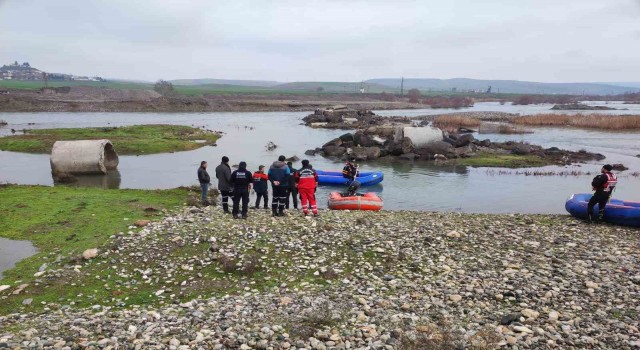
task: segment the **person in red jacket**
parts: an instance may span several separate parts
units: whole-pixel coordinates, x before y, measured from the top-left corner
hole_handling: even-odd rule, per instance
[[[316,172],[306,159],[302,161],[302,168],[295,172],[294,176],[301,199],[302,208],[304,216],[309,215],[309,205],[314,216],[318,217],[318,212],[315,194],[318,184],[318,176]]]

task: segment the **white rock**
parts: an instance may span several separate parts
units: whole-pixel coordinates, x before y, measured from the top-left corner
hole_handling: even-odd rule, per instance
[[[539,312],[536,311],[531,309],[523,309],[522,311],[521,309],[521,314],[527,318],[536,319],[539,317]]]
[[[98,255],[98,249],[96,248],[91,248],[93,249],[88,249],[83,252],[82,255],[84,259],[88,260],[94,258]]]
[[[12,286],[8,285],[0,285],[0,292],[1,292],[10,288]]]
[[[458,232],[454,230],[447,233],[447,235],[448,237],[453,238],[460,238],[461,236],[462,235]]]
[[[458,302],[462,300],[462,296],[457,294],[452,294],[454,295],[450,295],[449,298],[452,301],[457,303]]]
[[[596,283],[591,281],[587,281],[585,284],[587,288],[596,289],[600,288],[598,287],[600,286]]]
[[[514,326],[513,329],[514,331],[522,333],[532,333],[534,332],[530,329],[524,326]]]
[[[157,296],[159,296],[165,292],[164,290],[159,290],[154,294]]]
[[[559,313],[556,311],[551,311],[550,313],[549,311],[548,317],[550,321],[557,321],[559,318]]]

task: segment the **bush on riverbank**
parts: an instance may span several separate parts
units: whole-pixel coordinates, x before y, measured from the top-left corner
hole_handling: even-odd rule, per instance
[[[586,115],[578,114],[537,114],[511,118],[510,122],[515,124],[531,126],[557,126],[609,130],[640,130],[640,116],[630,115],[622,115],[590,114]]]
[[[463,96],[454,96],[452,97],[428,97],[422,100],[422,103],[428,105],[432,108],[455,108],[474,107],[474,101],[472,98]]]
[[[9,151],[35,153],[50,153],[52,147],[55,142],[61,140],[107,139],[111,140],[117,152],[122,155],[139,154],[148,154],[183,151],[196,149],[208,145],[214,145],[221,135],[211,131],[186,126],[174,125],[133,125],[135,126],[88,128],[33,129],[28,131],[23,135],[16,135],[4,137],[0,137],[0,150]]]

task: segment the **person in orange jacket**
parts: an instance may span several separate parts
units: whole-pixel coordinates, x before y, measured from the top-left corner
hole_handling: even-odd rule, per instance
[[[264,172],[265,166],[260,164],[259,170],[253,173],[253,180],[254,190],[257,196],[255,204],[255,209],[260,209],[260,203],[261,199],[264,199],[264,209],[268,209],[268,202],[269,198],[268,193],[268,175]]]
[[[304,216],[309,215],[309,205],[314,216],[318,216],[318,212],[315,194],[318,184],[318,176],[316,172],[306,159],[302,161],[303,167],[297,171],[296,171],[294,176],[301,199],[302,208]]]

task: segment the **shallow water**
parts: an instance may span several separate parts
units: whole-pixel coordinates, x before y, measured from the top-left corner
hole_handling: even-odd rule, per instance
[[[316,169],[340,170],[342,162],[319,157],[304,157],[304,150],[316,148],[346,131],[313,129],[301,125],[301,120],[308,112],[231,112],[222,113],[1,113],[0,118],[10,122],[0,133],[6,134],[8,129],[107,126],[158,123],[193,125],[226,132],[215,147],[208,146],[194,151],[164,154],[120,157],[119,171],[108,176],[81,177],[78,185],[114,188],[167,188],[197,184],[196,171],[201,160],[209,160],[211,173],[223,155],[229,156],[233,165],[245,160],[252,171],[259,165],[269,165],[280,154],[309,158]],[[538,177],[519,175],[498,175],[499,169],[436,166],[419,162],[393,161],[381,161],[362,164],[362,170],[382,170],[386,177],[381,185],[366,189],[376,192],[383,198],[386,209],[429,210],[492,213],[564,213],[564,202],[571,193],[590,192],[591,176],[569,177]],[[609,133],[568,129],[545,129],[527,135],[476,135],[496,141],[507,140],[520,140],[549,147],[554,146],[574,150],[585,149],[606,154],[607,162],[624,164],[632,169],[622,174],[616,197],[640,201],[640,179],[625,174],[640,170],[640,160],[634,156],[640,153],[640,139],[636,133]],[[52,185],[48,155],[37,155],[0,151],[0,182]],[[587,164],[576,167],[545,167],[550,170],[598,171],[602,164]],[[380,111],[383,115],[422,115],[431,110]],[[334,187],[321,187],[318,192],[319,204],[324,207],[329,192],[341,189]],[[478,103],[474,109],[496,110],[500,103]],[[279,145],[275,151],[267,151],[265,147],[270,140]],[[520,110],[529,106],[516,106]]]
[[[36,253],[37,249],[28,241],[22,241],[12,240],[0,237],[0,281],[3,277],[3,272],[14,267],[17,262]]]

